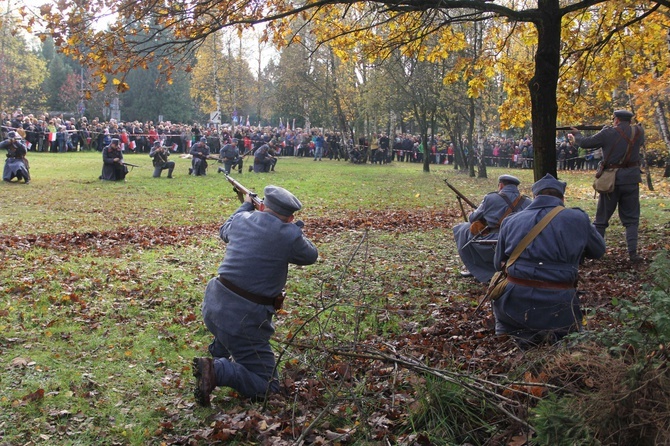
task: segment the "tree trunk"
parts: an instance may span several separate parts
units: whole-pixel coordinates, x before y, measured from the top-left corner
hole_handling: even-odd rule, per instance
[[[467,140],[468,153],[467,158],[468,172],[468,176],[475,177],[475,145],[473,142],[474,135],[475,117],[475,110],[476,110],[474,98],[470,98],[469,111],[468,133]]]
[[[534,156],[534,180],[538,180],[546,174],[557,176],[556,151],[557,87],[559,72],[561,33],[561,17],[558,0],[538,0],[538,17],[534,22],[538,32],[538,43],[535,59],[535,72],[528,85],[530,89]]]
[[[668,127],[668,123],[665,110],[666,109],[665,102],[659,99],[656,103],[655,112],[655,120],[660,133],[663,140],[667,148],[670,150],[670,131]],[[670,177],[670,153],[666,159],[665,166],[665,170],[663,176],[664,178]]]
[[[339,95],[338,88],[338,78],[336,74],[337,67],[334,52],[330,47],[330,53],[332,72],[332,78],[333,100],[335,104],[336,108],[337,120],[343,139],[350,133],[348,124],[344,113]],[[344,146],[344,139],[342,143]]]
[[[478,172],[477,177],[480,178],[487,178],[486,160],[484,152],[484,143],[482,123],[480,106],[481,104],[481,99],[477,99],[475,127],[478,151],[477,149]]]

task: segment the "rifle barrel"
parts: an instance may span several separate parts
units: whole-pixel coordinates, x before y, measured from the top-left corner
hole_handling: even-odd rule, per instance
[[[497,240],[495,239],[474,239],[470,242],[473,243],[483,245],[490,245],[494,246],[497,245]]]
[[[569,131],[573,129],[573,128],[579,130],[602,130],[602,128],[606,126],[602,125],[575,125],[573,126],[566,126],[556,127],[557,132],[558,131]]]
[[[464,201],[471,207],[476,210],[478,206],[475,204],[459,191],[452,185],[449,183],[447,179],[444,179],[444,181],[449,188],[460,198]]]
[[[233,178],[226,174],[225,177],[233,187],[234,192],[236,192],[240,201],[240,202],[244,202],[244,196],[249,195],[253,204],[255,209],[260,210],[263,202],[258,197],[256,193],[252,192],[237,181]]]

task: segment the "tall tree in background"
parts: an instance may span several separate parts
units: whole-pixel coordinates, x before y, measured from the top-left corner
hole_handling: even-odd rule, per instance
[[[157,121],[161,115],[165,121],[180,122],[189,122],[195,119],[201,120],[203,116],[196,113],[189,93],[190,87],[190,74],[184,72],[178,73],[168,82],[163,80],[157,67],[153,66],[146,69],[136,69],[130,72],[126,79],[130,88],[125,92],[119,94],[121,115],[122,121]]]
[[[69,111],[76,111],[81,95],[81,77],[74,73],[69,73],[66,77],[65,82],[61,85],[57,95],[59,102],[62,106],[62,110]]]
[[[61,90],[63,86],[67,81],[68,77],[74,74],[71,69],[64,61],[64,56],[60,54],[55,54],[53,59],[49,63],[47,68],[48,74],[42,86],[47,98],[47,104],[48,111],[71,112],[75,112],[74,108],[70,109],[66,103],[62,101]]]
[[[209,36],[197,51],[195,56],[196,62],[191,73],[192,77],[190,93],[201,113],[207,116],[214,111],[221,110],[223,122],[231,122],[234,112],[240,118],[251,114],[253,107],[252,100],[256,87],[256,82],[247,61],[242,58],[242,50],[234,39],[219,32]]]
[[[45,99],[40,88],[41,84],[45,78],[45,63],[36,52],[30,49],[24,37],[19,33],[18,22],[12,13],[4,13],[0,18],[0,110],[12,109],[18,107],[29,108],[34,110],[43,105]]]
[[[216,30],[226,27],[243,27],[258,23],[267,23],[267,37],[279,44],[287,44],[293,34],[291,23],[298,14],[310,19],[319,43],[332,42],[344,48],[356,42],[365,42],[365,54],[384,54],[396,48],[405,48],[455,23],[492,21],[497,28],[509,24],[510,34],[500,34],[502,42],[515,33],[517,26],[529,25],[535,33],[535,50],[531,74],[523,94],[529,97],[535,156],[535,178],[556,171],[555,125],[558,114],[557,90],[562,64],[561,52],[564,27],[574,28],[574,17],[591,15],[606,7],[612,12],[601,22],[602,30],[621,31],[656,14],[667,13],[670,0],[621,1],[591,0],[564,2],[557,0],[539,0],[535,3],[502,4],[481,0],[431,0],[419,2],[413,0],[361,1],[324,0],[306,3],[266,2],[262,5],[244,0],[186,2],[168,5],[124,0],[93,0],[85,3],[64,1],[57,10],[52,6],[44,6],[40,12],[57,44],[67,53],[88,60],[101,77],[106,73],[125,73],[131,67],[149,59],[164,59],[167,54],[173,55],[163,67],[169,72],[181,58],[195,49],[203,39]],[[89,24],[110,11],[119,13],[119,20],[107,30],[98,31]],[[156,30],[148,37],[131,33],[137,24],[145,26],[149,19],[156,24]],[[595,40],[584,47],[607,49],[607,41],[594,34]],[[92,49],[85,55],[77,46],[85,41]],[[159,39],[165,33],[170,33],[174,38],[169,42]],[[588,55],[585,50],[574,55]],[[122,78],[118,86],[126,86]]]

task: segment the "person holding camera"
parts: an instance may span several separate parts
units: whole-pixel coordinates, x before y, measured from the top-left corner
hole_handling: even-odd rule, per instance
[[[3,180],[6,182],[10,182],[15,178],[19,181],[23,180],[25,184],[30,183],[29,165],[26,157],[27,153],[27,150],[24,144],[18,139],[18,134],[14,131],[9,131],[7,139],[0,144],[0,149],[7,149],[7,156],[3,172]]]
[[[168,170],[167,178],[173,178],[172,174],[175,167],[175,162],[168,160],[170,153],[168,148],[163,146],[160,141],[155,141],[152,146],[149,156],[152,158],[152,162],[154,167],[153,178],[159,178],[163,170]]]
[[[220,229],[220,237],[227,244],[224,258],[217,271],[218,276],[208,281],[202,306],[202,313],[205,325],[215,337],[208,349],[212,357],[193,358],[193,373],[196,378],[195,399],[202,406],[210,406],[210,395],[215,387],[231,387],[245,397],[262,398],[268,393],[279,392],[279,385],[275,357],[269,342],[275,330],[273,318],[283,302],[289,264],[302,265],[314,264],[318,257],[318,250],[302,232],[303,222],[294,220],[294,213],[303,208],[301,203],[290,191],[270,184],[264,190],[264,200],[256,211],[248,193],[241,205]]]

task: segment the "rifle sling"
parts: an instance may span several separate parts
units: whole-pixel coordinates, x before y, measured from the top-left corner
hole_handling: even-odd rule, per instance
[[[498,222],[496,228],[489,228],[491,229],[495,229],[499,228],[503,221],[510,213],[518,211],[518,208],[523,197],[520,193],[512,203],[510,200],[504,193],[498,193],[507,203],[508,207],[505,212],[501,217]]]

